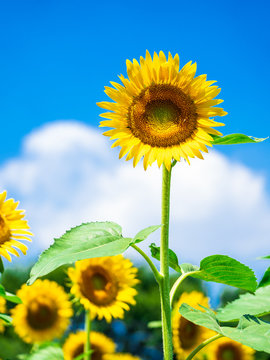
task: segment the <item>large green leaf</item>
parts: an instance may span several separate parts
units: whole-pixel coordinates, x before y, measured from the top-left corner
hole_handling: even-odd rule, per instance
[[[181,272],[181,269],[178,263],[178,259],[176,254],[175,254],[170,248],[168,252],[169,258],[169,266],[173,269],[178,272]],[[153,242],[150,246],[151,254],[154,258],[160,261],[160,247],[157,247]]]
[[[151,226],[144,229],[137,233],[133,239],[133,243],[135,244],[140,242],[146,239],[149,235],[157,230],[162,226],[160,225],[154,225],[156,226]]]
[[[188,320],[198,325],[203,326],[212,330],[222,335],[232,339],[245,345],[249,346],[258,351],[264,351],[270,354],[270,345],[269,338],[270,328],[270,324],[259,319],[253,316],[243,316],[240,320],[237,327],[221,326],[216,317],[214,313],[210,310],[204,308],[205,311],[201,311],[193,308],[186,304],[182,304],[180,308],[180,314]]]
[[[202,260],[199,267],[189,264],[182,264],[181,267],[183,273],[191,273],[188,275],[202,280],[214,282],[221,283],[232,286],[249,291],[254,292],[257,286],[256,278],[253,271],[247,266],[228,256],[224,255],[212,255],[207,257]]]
[[[214,140],[212,143],[215,145],[231,145],[235,144],[252,143],[256,143],[261,142],[269,138],[256,138],[252,136],[248,136],[243,134],[235,133],[236,134],[231,134],[223,136],[214,135],[210,135],[212,136]]]
[[[129,246],[132,241],[132,238],[123,238],[121,233],[122,231],[121,227],[117,224],[112,222],[91,222],[75,227],[68,231],[62,236],[54,241],[53,245],[42,253],[38,261],[31,270],[30,277],[27,284],[32,284],[37,278],[46,275],[62,265],[72,263],[76,261],[89,258],[118,255],[124,252]]]
[[[258,288],[254,294],[247,293],[242,295],[236,300],[228,304],[223,308],[219,309],[217,312],[217,317],[219,321],[227,321],[236,320],[240,318],[241,316],[246,314],[250,315],[261,316],[265,314],[270,313],[270,286],[266,286],[264,287]]]

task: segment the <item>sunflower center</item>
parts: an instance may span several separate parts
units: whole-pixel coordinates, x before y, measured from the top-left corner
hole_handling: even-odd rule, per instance
[[[112,277],[107,270],[100,266],[91,266],[82,272],[81,290],[84,296],[88,298],[91,302],[97,305],[107,305],[114,301],[117,295],[118,291],[118,284],[114,281]]]
[[[196,345],[198,341],[199,331],[199,326],[198,326],[191,322],[183,318],[181,318],[179,332],[179,338],[181,343],[181,347],[184,349],[189,349]]]
[[[220,345],[217,352],[217,360],[242,360],[242,356],[241,352],[239,348],[233,344],[229,343],[225,343],[225,344]]]
[[[197,118],[196,107],[192,99],[180,89],[175,86],[167,84],[154,84],[141,92],[139,96],[135,97],[128,111],[128,125],[134,136],[140,139],[143,143],[158,147],[170,147],[184,142],[191,137],[197,127]]]
[[[93,351],[91,355],[91,360],[102,360],[103,353],[102,352],[97,346],[91,344],[91,350]],[[82,355],[84,352],[84,344],[80,344],[73,353],[72,355],[72,359],[74,359],[80,355]]]
[[[57,310],[53,304],[47,301],[47,299],[40,299],[37,302],[37,300],[32,302],[29,306],[27,312],[27,320],[29,324],[33,329],[38,330],[44,330],[49,328],[53,326],[57,319]]]
[[[7,225],[6,221],[3,216],[0,215],[0,244],[4,244],[6,242],[10,240],[11,234],[9,227]]]

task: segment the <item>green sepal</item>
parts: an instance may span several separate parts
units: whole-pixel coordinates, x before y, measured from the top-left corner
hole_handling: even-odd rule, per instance
[[[178,263],[178,259],[176,254],[170,249],[168,250],[169,262],[169,266],[176,271],[181,273],[181,269]],[[150,246],[151,253],[152,257],[160,261],[160,247],[157,247],[153,242]]]
[[[12,319],[9,315],[3,314],[0,313],[0,319],[7,323],[7,324],[11,324],[12,323]]]
[[[213,135],[211,133],[211,137],[215,140],[211,143],[213,144],[216,145],[232,145],[236,144],[253,143],[258,143],[266,140],[269,137],[265,138],[257,138],[252,136],[248,136],[243,134],[235,133],[236,134],[231,134],[223,136]]]
[[[11,293],[5,291],[4,286],[0,284],[0,297],[2,297],[8,301],[9,301],[16,304],[21,304],[22,302],[22,300],[17,296]]]
[[[179,311],[183,317],[197,325],[205,327],[233,340],[241,343],[244,345],[251,347],[257,351],[262,351],[270,353],[270,344],[269,339],[270,327],[270,323],[261,320],[253,316],[247,315],[240,318],[239,322],[237,327],[221,326],[214,312],[208,309],[205,311],[198,310],[193,308],[187,304],[182,304]]]

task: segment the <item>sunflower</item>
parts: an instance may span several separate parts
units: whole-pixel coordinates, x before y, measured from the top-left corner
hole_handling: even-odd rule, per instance
[[[140,358],[127,353],[117,353],[115,354],[109,354],[104,356],[104,360],[140,360]]]
[[[92,331],[90,334],[90,339],[91,349],[93,352],[91,355],[91,360],[103,360],[105,354],[110,354],[115,352],[116,345],[111,339],[103,334],[98,332]],[[84,348],[86,340],[86,331],[79,331],[76,333],[70,334],[63,346],[64,358],[66,360],[72,360],[84,353]]]
[[[130,310],[129,304],[135,305],[134,297],[138,292],[132,287],[139,282],[136,278],[137,268],[133,267],[131,261],[126,259],[121,255],[116,256],[95,258],[78,261],[75,264],[75,268],[68,268],[68,274],[72,282],[71,293],[80,300],[85,309],[90,310],[91,317],[100,319],[105,318],[107,322],[111,322],[112,318],[123,318],[124,314],[124,310]]]
[[[73,313],[68,297],[63,288],[55,282],[47,280],[37,280],[32,286],[23,285],[17,294],[21,299],[23,303],[18,305],[12,310],[13,324],[16,332],[25,342],[30,343],[48,341],[61,336],[68,326],[69,324],[69,320]]]
[[[213,139],[210,135],[222,135],[211,127],[224,126],[210,118],[217,116],[223,116],[227,114],[222,108],[213,106],[220,104],[222,100],[214,98],[219,94],[220,90],[217,86],[211,86],[216,81],[206,81],[206,75],[195,76],[196,70],[196,63],[188,62],[179,72],[179,57],[177,53],[174,58],[169,52],[168,61],[163,52],[154,53],[153,60],[146,50],[146,58],[140,57],[140,65],[134,58],[133,63],[127,59],[127,79],[122,74],[119,77],[123,85],[111,81],[114,88],[105,87],[105,93],[115,102],[101,102],[97,105],[109,111],[99,116],[110,120],[101,121],[100,126],[114,128],[104,133],[113,140],[117,139],[112,147],[121,146],[119,159],[127,154],[126,160],[133,159],[134,168],[143,156],[145,171],[156,159],[159,167],[163,162],[170,171],[172,159],[178,161],[182,158],[189,162],[189,158],[197,157],[203,159],[201,151],[208,152],[206,145],[210,146]]]
[[[17,207],[19,203],[11,199],[6,200],[7,191],[3,191],[5,192],[0,193],[0,257],[1,255],[11,262],[11,257],[9,253],[14,254],[12,255],[20,256],[18,252],[14,247],[20,249],[24,255],[26,254],[27,246],[19,241],[17,240],[23,240],[32,241],[29,237],[33,234],[29,231],[28,232],[29,227],[26,220],[24,220],[24,210],[18,210]]]
[[[188,354],[202,342],[215,334],[214,332],[203,327],[201,327],[193,323],[182,317],[179,311],[181,304],[186,303],[193,307],[201,310],[199,304],[205,307],[209,307],[208,300],[201,292],[193,291],[190,293],[183,293],[180,298],[175,307],[172,321],[173,335],[173,340],[174,350],[176,354],[178,360],[184,360]]]
[[[0,313],[5,314],[7,309],[6,308],[6,300],[2,297],[0,295]],[[0,319],[0,333],[4,332],[5,327],[5,323],[4,321]]]
[[[255,360],[255,351],[249,347],[241,344],[228,338],[222,338],[213,342],[209,345],[202,351],[198,354],[202,356],[202,360],[206,355],[208,360]]]

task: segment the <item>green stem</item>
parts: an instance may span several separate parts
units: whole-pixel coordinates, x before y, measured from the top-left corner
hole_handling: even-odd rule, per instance
[[[91,324],[90,311],[88,310],[86,310],[85,315],[85,323],[86,341],[84,350],[85,354],[84,359],[87,360],[91,360],[91,347],[90,338]]]
[[[179,287],[183,281],[184,280],[189,276],[192,274],[192,275],[196,274],[196,271],[192,272],[188,272],[181,274],[181,275],[175,282],[171,289],[170,294],[170,301],[171,307],[172,307],[177,291]]]
[[[137,246],[138,245],[132,244],[131,247],[133,247],[137,252],[141,254],[144,259],[146,260],[150,267],[153,273],[158,284],[160,283],[162,277],[161,276],[159,272],[151,260],[146,253]]]
[[[208,339],[203,342],[192,351],[186,359],[187,360],[189,360],[193,359],[196,354],[203,348],[212,342],[224,336],[220,334],[218,334]]]
[[[161,277],[160,287],[161,309],[162,326],[163,342],[163,346],[164,360],[173,360],[172,336],[171,317],[170,294],[169,264],[169,258],[168,254],[169,244],[169,226],[170,204],[170,194],[171,172],[167,170],[164,164],[163,165],[162,197],[162,216],[161,220],[162,228],[161,226],[160,260],[160,271]]]

